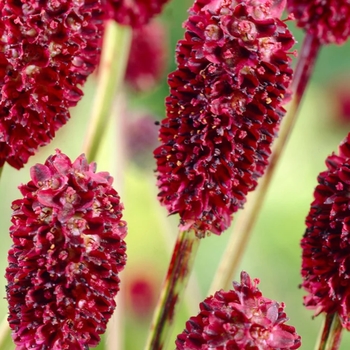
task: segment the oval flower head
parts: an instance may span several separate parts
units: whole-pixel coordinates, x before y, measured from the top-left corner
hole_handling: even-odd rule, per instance
[[[348,0],[287,0],[288,11],[295,16],[298,27],[302,28],[307,32],[319,39],[322,44],[332,44],[330,43],[340,44],[344,43],[350,35],[350,4]]]
[[[148,23],[153,17],[161,12],[164,5],[168,0],[105,0],[105,8],[108,17],[114,19],[119,23],[124,25],[128,25],[134,28],[139,28]]]
[[[207,350],[211,349],[222,350],[230,349],[241,350],[251,349],[258,350],[285,350],[298,349],[301,345],[301,339],[294,327],[284,324],[288,319],[284,311],[284,305],[264,297],[257,287],[258,279],[252,281],[246,272],[241,272],[241,283],[233,282],[233,290],[226,292],[222,290],[204,300],[200,305],[200,311],[198,315],[189,319],[186,324],[186,329],[176,338],[176,350]]]
[[[6,162],[17,169],[21,168],[34,153],[38,147],[45,145],[55,136],[55,132],[70,118],[69,107],[75,106],[83,94],[80,88],[98,63],[100,52],[99,46],[103,28],[101,5],[100,0],[64,1],[36,1],[30,0],[12,1],[1,1],[0,8],[1,19],[0,24],[0,167]]]
[[[162,121],[159,133],[161,144],[154,152],[157,164],[159,199],[167,208],[170,214],[179,213],[181,229],[195,229],[199,236],[208,231],[218,234],[228,228],[232,220],[232,214],[242,207],[246,200],[247,193],[256,187],[258,178],[263,175],[271,150],[271,145],[285,111],[282,106],[288,96],[292,72],[288,52],[295,41],[284,23],[275,16],[281,14],[274,1],[240,0],[236,1],[214,0],[197,0],[189,12],[189,18],[185,23],[185,38],[178,43],[176,53],[178,69],[169,75],[170,96],[166,100],[167,117]]]
[[[24,198],[12,202],[13,211],[10,232],[13,243],[8,255],[9,267],[5,270],[8,283],[6,288],[9,311],[8,321],[13,332],[12,337],[18,349],[58,349],[81,350],[97,345],[116,306],[114,299],[119,289],[119,273],[124,267],[126,260],[126,246],[124,239],[127,232],[126,224],[122,219],[122,206],[118,194],[112,187],[112,177],[106,172],[95,173],[96,163],[88,164],[83,154],[72,163],[68,157],[57,150],[55,155],[49,157],[44,164],[37,164],[31,168],[31,181],[19,187]]]
[[[317,314],[322,312],[331,313],[337,312],[340,317],[343,327],[350,331],[350,321],[349,317],[350,311],[350,257],[349,253],[350,247],[350,199],[349,195],[350,187],[350,133],[340,146],[338,154],[333,154],[326,159],[327,170],[318,175],[318,184],[314,192],[314,200],[306,220],[307,229],[301,242],[302,252],[302,268],[301,272],[303,279],[302,287],[309,293],[304,299],[304,303],[307,308],[315,309]]]

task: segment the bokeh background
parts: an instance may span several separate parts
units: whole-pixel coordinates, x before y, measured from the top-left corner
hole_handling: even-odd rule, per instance
[[[314,73],[303,102],[300,116],[279,165],[240,268],[261,281],[260,288],[265,296],[285,303],[288,316],[302,338],[302,350],[313,349],[323,316],[313,317],[313,312],[304,308],[302,304],[303,291],[298,288],[300,282],[300,252],[299,242],[305,229],[304,221],[309,209],[318,173],[325,170],[324,159],[332,152],[337,150],[338,145],[350,130],[350,43],[342,46],[329,46],[321,50]],[[177,40],[183,36],[182,22],[186,19],[186,10],[192,4],[190,0],[177,1],[173,0],[165,9],[160,19],[165,27],[169,57],[166,71],[158,85],[146,93],[134,93],[125,86],[115,104],[119,116],[113,115],[97,159],[98,170],[111,172],[116,179],[115,186],[125,204],[125,219],[128,223],[129,233],[127,237],[128,251],[128,264],[122,276],[122,289],[117,310],[123,323],[120,349],[133,350],[143,349],[153,311],[167,267],[177,231],[178,217],[167,217],[167,212],[157,203],[152,148],[156,141],[157,127],[152,120],[161,120],[164,116],[164,99],[168,92],[165,74],[175,69],[174,51]],[[57,147],[72,158],[76,158],[81,152],[85,131],[88,125],[96,81],[96,77],[92,76],[85,87],[85,97],[72,112],[72,118],[50,145],[44,148],[19,172],[5,165],[0,185],[0,202],[2,243],[0,247],[0,266],[3,276],[7,263],[7,252],[11,244],[8,232],[11,214],[11,202],[20,196],[17,186],[29,180],[29,167],[38,162],[43,162]],[[198,310],[198,304],[206,296],[213,277],[230,235],[234,233],[234,225],[220,236],[211,235],[202,240],[196,260],[194,275],[176,320],[176,326],[168,348],[173,350],[175,335],[183,330],[186,320]],[[0,314],[6,319],[7,307],[5,296],[6,280],[2,277],[0,292]],[[299,43],[296,48],[300,47],[304,34],[288,22]],[[341,350],[350,349],[350,335],[344,332]],[[138,124],[138,116],[147,114],[148,120]],[[5,350],[15,349],[9,338]],[[116,146],[120,141],[124,146],[120,150]],[[103,350],[103,342],[97,348]],[[238,274],[232,279],[239,280]]]

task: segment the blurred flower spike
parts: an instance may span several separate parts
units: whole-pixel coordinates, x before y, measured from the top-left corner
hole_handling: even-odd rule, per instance
[[[167,32],[165,27],[161,22],[153,21],[152,22],[136,30],[133,30],[132,39],[128,63],[125,78],[130,87],[134,90],[139,92],[148,91],[154,88],[157,84],[165,71],[168,60],[167,37]]]
[[[128,25],[134,28],[139,28],[148,23],[153,17],[161,12],[164,6],[168,0],[105,0],[104,4],[107,17],[115,20],[119,23],[124,25]]]
[[[67,349],[72,350],[85,349],[97,345],[116,306],[114,298],[119,290],[119,274],[126,262],[126,245],[124,241],[127,231],[126,224],[122,219],[122,206],[118,194],[111,186],[113,180],[107,172],[96,173],[96,163],[88,164],[83,154],[72,163],[68,157],[57,150],[55,155],[49,157],[44,164],[37,164],[31,168],[31,181],[19,187],[24,198],[12,202],[13,213],[10,233],[13,243],[8,255],[9,266],[6,270],[7,286],[7,299],[9,307],[8,321],[13,332],[12,336],[18,349]]]
[[[302,287],[309,293],[304,299],[305,307],[316,310],[316,314],[337,312],[340,317],[343,327],[350,331],[350,321],[349,317],[350,311],[350,258],[349,254],[350,244],[350,200],[349,196],[350,186],[350,133],[340,146],[338,154],[333,154],[326,159],[327,170],[318,175],[318,184],[314,192],[314,200],[306,220],[307,229],[301,242],[302,252],[302,272],[303,280]]]
[[[76,105],[81,98],[83,93],[80,87],[84,84],[87,77],[94,69],[99,61],[100,53],[100,44],[103,28],[103,15],[101,11],[101,4],[99,0],[74,1],[70,0],[64,1],[7,1],[1,1],[0,8],[1,19],[0,24],[0,166],[7,162],[12,166],[19,169],[27,162],[29,157],[34,154],[38,147],[48,144],[58,130],[70,117],[69,108]]]
[[[308,33],[316,37],[323,44],[343,44],[348,38],[350,34],[350,4],[348,0],[325,0],[321,1],[291,0],[287,0],[287,5],[289,12],[293,14],[299,27],[304,29]]]
[[[197,0],[189,11],[189,18],[185,23],[185,38],[178,43],[176,53],[178,69],[169,75],[170,96],[166,100],[167,117],[162,121],[159,133],[161,144],[154,152],[157,163],[159,198],[171,214],[179,213],[181,230],[194,229],[200,237],[207,231],[220,234],[230,226],[233,213],[243,206],[248,192],[255,189],[259,177],[263,175],[271,152],[271,145],[276,135],[281,119],[285,113],[282,105],[289,97],[289,87],[292,77],[291,60],[289,52],[295,41],[285,23],[277,18],[283,8],[278,7],[275,2],[246,0],[235,1],[213,0]]]
[[[263,297],[257,286],[259,279],[252,281],[246,272],[241,272],[241,283],[233,282],[233,290],[226,292],[222,290],[204,300],[200,305],[200,313],[196,316],[191,318],[186,324],[186,329],[176,339],[176,350],[235,349],[239,350],[254,349],[259,350],[274,349],[278,350],[297,349],[301,346],[301,339],[294,327],[284,324],[288,319],[284,311],[284,304]]]

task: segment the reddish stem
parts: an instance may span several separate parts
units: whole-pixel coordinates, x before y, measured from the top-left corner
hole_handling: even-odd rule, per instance
[[[330,314],[326,314],[325,321],[323,325],[323,329],[319,345],[316,345],[315,350],[338,350],[340,345],[342,332],[343,328],[340,321],[339,317],[337,313]]]
[[[164,348],[171,332],[177,305],[182,296],[192,269],[199,242],[200,241],[193,231],[180,231],[176,243],[161,294],[154,316],[149,338],[145,349],[152,350],[160,350]]]

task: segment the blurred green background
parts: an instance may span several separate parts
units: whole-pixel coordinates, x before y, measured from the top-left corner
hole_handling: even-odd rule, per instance
[[[251,277],[260,279],[260,289],[266,297],[285,303],[290,322],[302,337],[302,350],[313,349],[323,316],[312,319],[313,312],[302,307],[303,291],[297,287],[301,283],[299,242],[305,228],[304,221],[309,209],[318,173],[325,169],[324,160],[338,145],[350,129],[350,121],[344,121],[339,110],[340,99],[336,86],[342,83],[350,96],[350,43],[340,47],[330,46],[322,49],[310,84],[304,99],[300,116],[279,166],[240,268],[248,272]],[[128,251],[128,264],[122,277],[122,292],[117,310],[124,322],[124,345],[120,349],[134,350],[143,349],[152,313],[152,309],[167,269],[171,251],[177,232],[177,217],[167,217],[166,211],[157,203],[153,160],[150,149],[139,157],[129,158],[126,146],[121,153],[124,159],[116,151],[116,138],[120,137],[115,120],[112,120],[97,160],[98,170],[111,172],[116,179],[115,186],[125,204],[125,219],[128,223],[129,233],[127,237]],[[20,196],[17,186],[29,180],[29,167],[38,162],[43,162],[57,147],[74,159],[80,154],[86,128],[88,124],[96,81],[92,76],[85,88],[85,97],[72,112],[72,117],[68,124],[58,132],[54,141],[32,158],[25,168],[17,171],[5,165],[0,188],[1,231],[3,235],[0,264],[3,276],[7,263],[7,252],[11,243],[8,233],[11,213],[11,202]],[[198,303],[204,299],[229,237],[234,230],[234,226],[220,236],[212,235],[202,240],[195,264],[195,277],[187,293],[192,315],[198,308]],[[130,93],[127,89],[123,89],[123,101],[136,111],[147,111],[160,120],[164,115],[164,98],[169,93],[165,77],[153,91],[139,95]],[[168,72],[175,69],[173,56],[176,42],[183,34],[181,23],[185,20],[187,8],[191,5],[191,1],[171,1],[161,17],[169,35],[168,45],[170,53]],[[176,319],[176,326],[168,348],[173,349],[175,336],[182,331],[189,314],[184,302]],[[4,277],[1,281],[0,313],[6,318],[5,281]],[[350,349],[350,335],[344,332],[341,350]],[[304,34],[293,27],[293,23],[287,22],[290,26],[300,45]],[[9,341],[5,350],[15,348]],[[239,274],[232,279],[239,281]],[[128,138],[128,131],[122,137]],[[126,112],[121,118],[128,117]],[[97,349],[103,349],[102,343]]]

